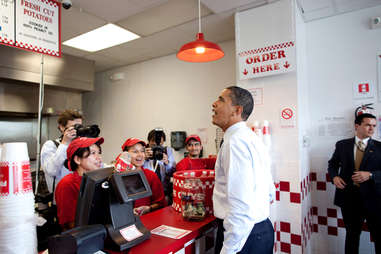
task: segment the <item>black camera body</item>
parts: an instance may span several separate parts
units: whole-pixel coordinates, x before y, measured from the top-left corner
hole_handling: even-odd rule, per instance
[[[77,137],[83,137],[94,138],[99,137],[100,131],[98,125],[94,125],[84,126],[80,124],[75,124],[74,127],[75,131],[76,129]]]
[[[160,145],[162,138],[164,138],[164,134],[163,130],[155,130],[154,136],[155,144],[153,147],[151,147],[153,154],[151,159],[156,160],[162,160],[163,158],[163,154],[166,153],[166,147],[164,147]]]
[[[153,153],[152,158],[154,160],[162,160],[163,158],[163,154],[166,153],[166,147],[156,145],[151,148]]]

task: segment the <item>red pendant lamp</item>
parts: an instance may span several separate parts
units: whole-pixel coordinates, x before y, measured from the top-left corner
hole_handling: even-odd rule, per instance
[[[196,36],[196,40],[185,44],[182,46],[177,54],[177,58],[183,61],[190,62],[208,62],[217,60],[223,57],[224,53],[220,47],[215,43],[204,40],[204,35],[201,31],[201,21],[200,0],[198,0],[199,20],[199,31]]]

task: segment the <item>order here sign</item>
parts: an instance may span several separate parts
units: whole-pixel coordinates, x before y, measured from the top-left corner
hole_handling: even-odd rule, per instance
[[[238,53],[239,61],[240,80],[277,74],[288,72],[294,70],[295,66],[295,45],[294,41],[289,41],[261,48],[252,49],[243,51]]]
[[[53,0],[0,0],[0,43],[2,44],[49,55],[61,57],[61,29],[60,31],[61,4]]]
[[[295,43],[296,39],[293,1],[287,0],[281,0],[270,4],[236,13],[235,15],[236,33],[236,60],[239,79],[243,80],[290,72],[296,70],[296,47]]]

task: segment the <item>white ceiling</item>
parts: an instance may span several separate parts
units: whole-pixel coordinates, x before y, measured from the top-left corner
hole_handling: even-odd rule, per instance
[[[195,39],[195,35],[198,31],[198,0],[73,0],[73,6],[68,10],[62,9],[62,42],[108,23],[114,23],[140,35],[139,39],[96,52],[88,52],[79,50],[63,45],[62,49],[63,53],[81,57],[95,61],[95,67],[97,72],[154,58],[175,53],[184,44]],[[216,43],[234,39],[235,34],[234,27],[234,12],[271,3],[279,0],[201,0],[202,31],[205,35],[205,39]],[[319,18],[335,15],[353,10],[375,6],[381,4],[381,0],[297,0],[298,6],[302,11],[305,21],[310,21]]]

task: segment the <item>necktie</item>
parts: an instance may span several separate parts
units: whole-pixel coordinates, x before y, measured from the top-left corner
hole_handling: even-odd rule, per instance
[[[363,157],[365,149],[365,145],[360,139],[356,145],[356,149],[355,164],[355,168],[354,170],[355,172],[359,170]],[[360,185],[355,183],[356,186],[358,186]]]

